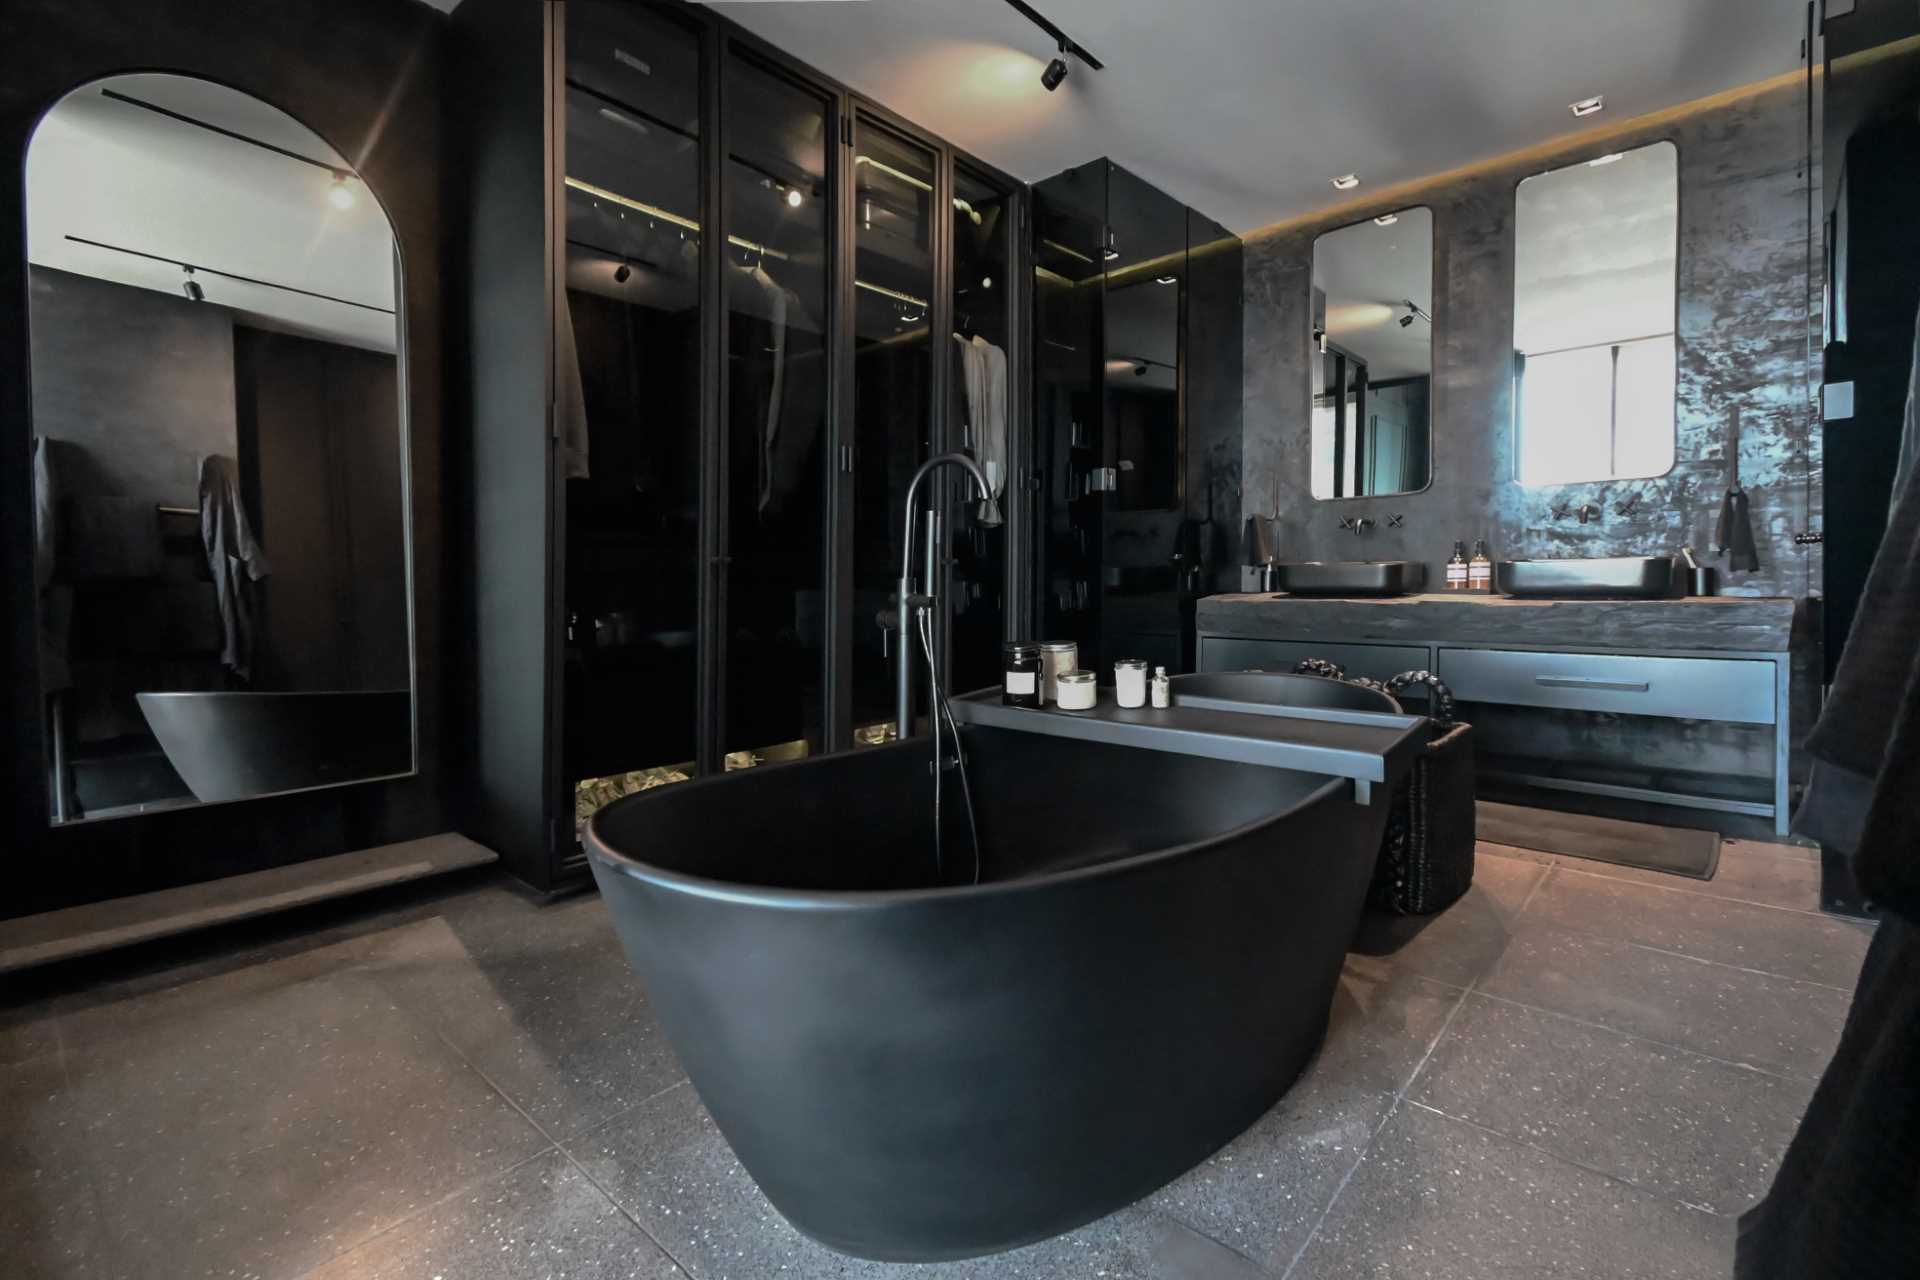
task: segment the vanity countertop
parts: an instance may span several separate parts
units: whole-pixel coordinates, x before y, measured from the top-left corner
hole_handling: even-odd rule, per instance
[[[1386,597],[1313,597],[1266,593],[1238,593],[1206,597],[1197,604],[1196,631],[1206,635],[1364,643],[1453,643],[1498,646],[1504,644],[1676,650],[1724,650],[1778,653],[1793,647],[1799,602],[1789,597],[1722,596],[1657,599],[1570,599],[1514,598],[1491,594],[1455,592]]]

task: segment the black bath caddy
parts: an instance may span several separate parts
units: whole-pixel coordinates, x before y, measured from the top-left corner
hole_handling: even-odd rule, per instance
[[[1441,681],[1427,671],[1408,671],[1385,682],[1357,681],[1396,696],[1410,685],[1426,685],[1431,691],[1431,735],[1395,794],[1368,898],[1375,910],[1404,915],[1431,915],[1444,909],[1463,896],[1472,884],[1476,842],[1475,773],[1472,725],[1455,720],[1453,695]],[[1305,659],[1295,672],[1337,679],[1347,678],[1340,667],[1322,659]]]

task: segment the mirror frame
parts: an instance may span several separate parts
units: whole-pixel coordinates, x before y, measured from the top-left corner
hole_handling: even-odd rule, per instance
[[[396,411],[395,430],[407,653],[409,766],[405,769],[218,800],[141,807],[97,816],[58,817],[59,806],[48,788],[38,788],[46,819],[43,829],[50,832],[178,813],[190,813],[271,799],[423,777],[421,729],[420,588],[416,526],[412,397],[413,385],[407,315],[409,304],[404,242],[390,207],[362,169],[349,164],[341,170],[355,180],[384,221],[389,235],[392,273]],[[53,95],[33,117],[20,152],[20,266],[23,282],[32,268],[27,172],[35,140],[48,117],[72,96],[133,76],[165,76],[209,85],[245,97],[280,114],[344,160],[348,153],[301,117],[280,104],[218,76],[170,67],[130,66],[87,76]],[[24,424],[30,442],[37,435],[32,411],[31,298],[22,297],[22,389],[28,410]],[[32,682],[45,763],[51,767],[56,759],[47,732],[45,676],[35,651]],[[37,634],[43,617],[40,591],[32,591],[31,625]]]
[[[1510,420],[1508,438],[1512,459],[1506,481],[1532,493],[1576,486],[1640,482],[1670,476],[1680,463],[1680,372],[1684,362],[1681,329],[1682,232],[1688,202],[1682,177],[1683,149],[1679,138],[1670,133],[1644,139],[1622,149],[1594,147],[1591,154],[1580,153],[1580,158],[1527,174],[1513,181],[1509,206],[1513,212],[1511,240],[1516,261],[1519,235],[1518,189],[1530,180],[1590,164],[1601,156],[1618,153],[1622,155],[1660,145],[1670,146],[1673,150],[1675,202],[1673,300],[1675,354],[1674,359],[1675,388],[1672,427],[1674,446],[1673,457],[1665,469],[1645,475],[1604,477],[1528,484],[1521,477],[1521,403],[1517,380],[1509,369]],[[1507,350],[1516,351],[1514,341],[1518,299],[1510,298]],[[1516,267],[1514,290],[1519,289]]]
[[[1303,486],[1310,501],[1328,503],[1382,500],[1425,493],[1434,486],[1436,469],[1438,381],[1432,352],[1438,349],[1443,313],[1436,295],[1429,310],[1431,314],[1429,345],[1429,390],[1426,429],[1428,445],[1427,479],[1419,487],[1382,494],[1344,495],[1323,497],[1313,494],[1312,471],[1312,372],[1309,366],[1306,383],[1307,397],[1308,475]],[[1425,211],[1429,220],[1427,263],[1430,295],[1437,275],[1434,262],[1439,218],[1431,204],[1414,204],[1381,210],[1365,217],[1317,232],[1308,246],[1306,313],[1309,323],[1307,349],[1310,360],[1324,355],[1313,341],[1313,249],[1321,238],[1391,215],[1398,216],[1415,211]]]

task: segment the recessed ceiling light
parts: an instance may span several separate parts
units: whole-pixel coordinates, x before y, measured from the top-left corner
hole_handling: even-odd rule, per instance
[[[334,208],[343,211],[351,209],[355,203],[356,196],[349,182],[348,175],[337,171],[327,190],[327,199]]]
[[[1593,159],[1588,162],[1589,167],[1601,167],[1618,161],[1623,158],[1621,153],[1610,153]]]
[[[1156,282],[1163,285],[1171,285],[1177,283],[1177,276],[1163,276],[1156,278]]]
[[[1110,261],[1118,259],[1121,255],[1117,249],[1109,247],[1103,251],[1103,260]]]
[[[1604,97],[1597,95],[1569,104],[1569,108],[1574,117],[1584,117],[1600,112],[1604,106]]]
[[[794,208],[798,208],[802,204],[803,198],[802,193],[796,188],[789,188],[786,194],[785,200],[788,206]]]
[[[1398,220],[1397,214],[1391,213],[1379,216],[1374,219],[1375,224],[1384,227],[1394,225]]]
[[[1332,186],[1339,190],[1347,190],[1352,189],[1360,185],[1361,180],[1356,174],[1347,174],[1331,179]]]

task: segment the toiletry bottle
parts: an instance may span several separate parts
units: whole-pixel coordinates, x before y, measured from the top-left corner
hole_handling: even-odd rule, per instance
[[[1166,708],[1170,706],[1171,698],[1170,679],[1164,666],[1156,666],[1150,685],[1151,706],[1155,708]]]
[[[1469,589],[1478,592],[1490,592],[1492,580],[1491,562],[1485,539],[1476,539],[1473,555],[1469,563]]]
[[[1445,583],[1448,590],[1465,590],[1468,586],[1469,568],[1464,541],[1456,540],[1450,557],[1445,566]]]

